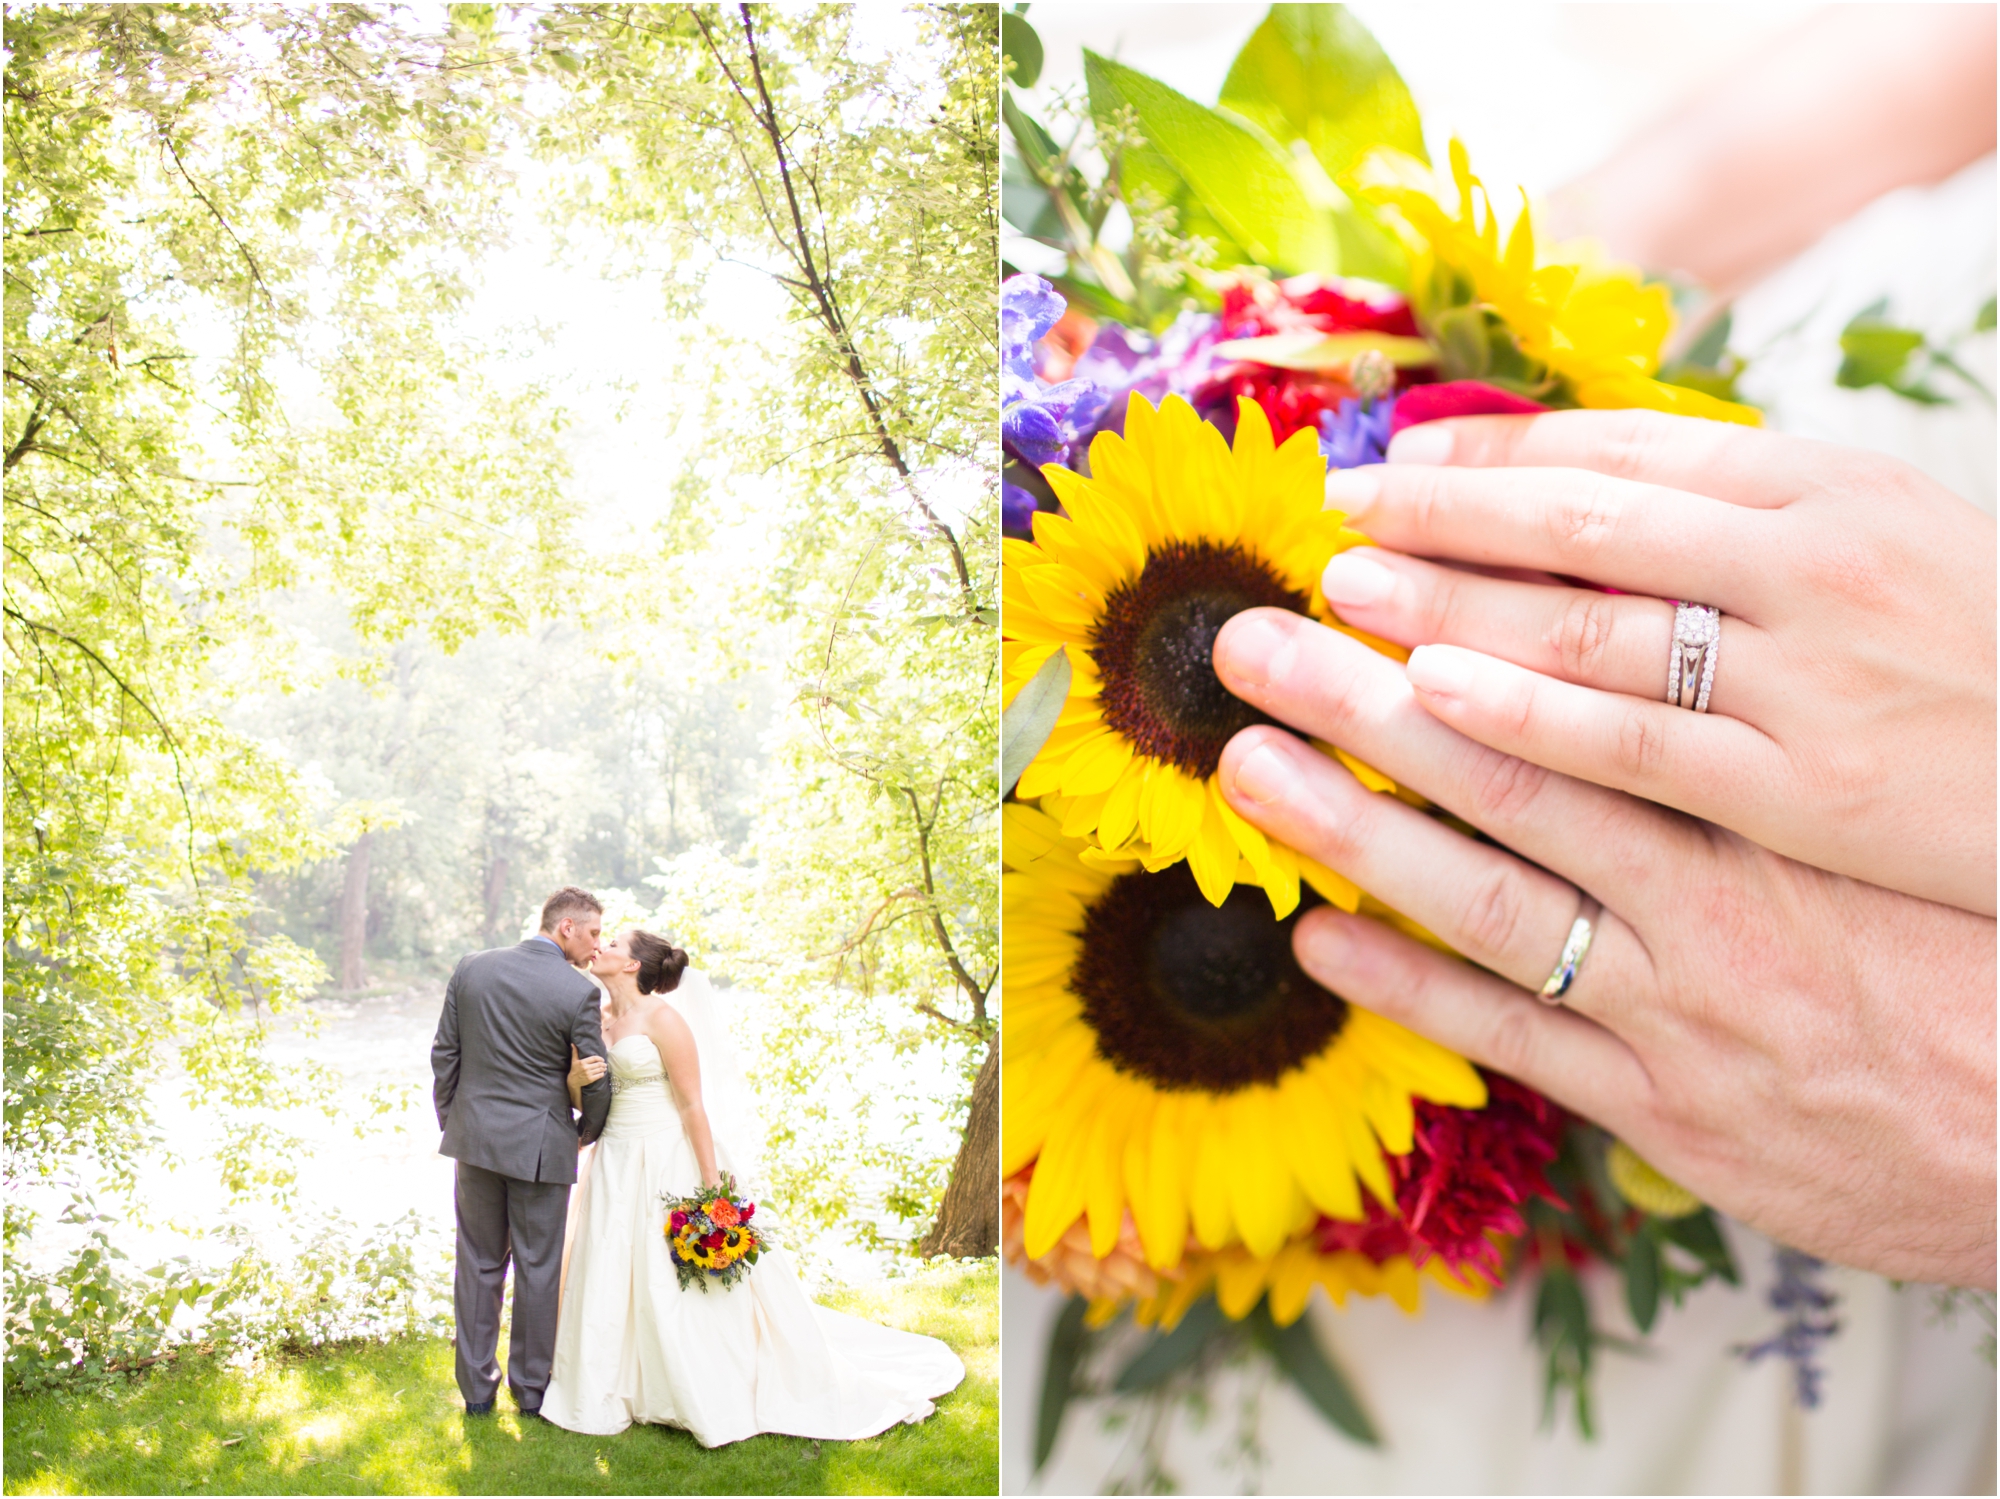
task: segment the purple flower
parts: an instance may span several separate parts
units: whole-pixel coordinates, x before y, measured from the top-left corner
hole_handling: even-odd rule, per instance
[[[1062,297],[1045,279],[1031,274],[1017,274],[1001,285],[1002,403],[1002,436],[1007,450],[1032,467],[1069,460],[1072,448],[1092,435],[1105,404],[1106,394],[1089,378],[1073,378],[1051,387],[1039,379],[1034,370],[1034,344],[1056,325],[1067,305]]]
[[[1092,344],[1077,360],[1072,374],[1095,381],[1105,391],[1105,405],[1100,414],[1100,429],[1122,433],[1128,396],[1136,392],[1156,406],[1169,394],[1179,394],[1193,404],[1199,391],[1217,369],[1228,365],[1214,356],[1213,348],[1225,338],[1220,319],[1208,313],[1184,312],[1157,338],[1112,323],[1101,328]]]
[[[1036,497],[1027,490],[1013,484],[1002,481],[1002,519],[1003,529],[1009,532],[1030,532],[1032,524],[1032,518],[1038,507]]]
[[[1797,1250],[1779,1248],[1773,1258],[1778,1277],[1767,1297],[1770,1306],[1787,1317],[1776,1335],[1758,1344],[1738,1346],[1735,1351],[1751,1363],[1774,1352],[1792,1364],[1796,1399],[1802,1408],[1816,1408],[1820,1402],[1824,1371],[1817,1361],[1820,1345],[1838,1333],[1840,1322],[1829,1314],[1839,1298],[1814,1280],[1825,1262]]]
[[[1396,402],[1393,396],[1365,404],[1353,398],[1342,399],[1336,411],[1322,411],[1319,420],[1319,445],[1331,471],[1384,462]]]

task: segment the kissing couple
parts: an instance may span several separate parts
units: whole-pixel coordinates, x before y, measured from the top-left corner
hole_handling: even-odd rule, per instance
[[[501,1376],[496,1358],[504,1279],[512,1259],[515,1291],[507,1378],[518,1411],[574,1431],[610,1436],[636,1422],[680,1426],[709,1448],[765,1432],[828,1440],[857,1440],[932,1414],[935,1398],[958,1386],[964,1366],[943,1342],[879,1326],[811,1303],[786,1252],[769,1242],[751,1272],[735,1284],[680,1284],[665,1235],[667,1202],[719,1184],[727,1171],[740,1183],[754,1182],[764,1132],[709,984],[677,946],[636,927],[603,939],[601,903],[590,892],[566,886],[543,904],[539,931],[519,944],[464,956],[449,979],[432,1055],[442,1154],[456,1159],[456,1378],[470,1416],[490,1414]],[[758,1229],[767,1230],[771,1212],[758,1203]]]

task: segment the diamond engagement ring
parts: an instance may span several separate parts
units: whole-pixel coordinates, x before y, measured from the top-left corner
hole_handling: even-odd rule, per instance
[[[1673,636],[1666,701],[1699,713],[1707,711],[1719,647],[1720,612],[1716,607],[1676,600]]]
[[[1602,914],[1602,905],[1588,895],[1580,895],[1581,905],[1564,945],[1557,966],[1538,992],[1538,998],[1547,1005],[1560,1005],[1593,941],[1595,920]]]

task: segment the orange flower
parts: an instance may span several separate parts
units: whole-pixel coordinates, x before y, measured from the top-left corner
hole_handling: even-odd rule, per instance
[[[707,1207],[707,1213],[711,1220],[717,1227],[725,1229],[736,1227],[741,1220],[733,1203],[726,1196],[717,1199]]]

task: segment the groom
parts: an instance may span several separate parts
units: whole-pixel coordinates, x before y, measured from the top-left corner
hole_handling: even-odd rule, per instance
[[[604,1058],[597,986],[578,971],[598,950],[603,907],[590,892],[568,886],[547,898],[538,933],[515,946],[474,953],[461,959],[448,984],[432,1054],[435,1106],[444,1135],[440,1153],[456,1158],[456,1377],[469,1415],[490,1414],[500,1377],[495,1358],[505,1276],[511,1254],[515,1279],[508,1379],[514,1401],[523,1415],[537,1415],[551,1375],[567,1208],[579,1147],[596,1139],[608,1114],[611,1090],[608,1075],[582,1089],[581,1119],[574,1121],[567,1086],[572,1045],[582,1057]]]

